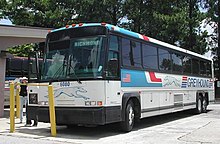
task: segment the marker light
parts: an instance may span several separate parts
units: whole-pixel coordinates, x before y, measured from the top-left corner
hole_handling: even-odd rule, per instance
[[[112,25],[111,30],[114,30],[114,27]]]
[[[79,26],[82,26],[83,24],[84,23],[79,23]]]
[[[107,24],[103,22],[100,24],[104,26]]]
[[[48,30],[48,33],[51,33],[51,30]]]
[[[77,24],[72,24],[72,27],[75,27],[76,25]]]
[[[103,102],[102,104],[102,101],[96,101],[98,102],[94,101],[85,101],[85,106],[102,106]]]
[[[102,101],[97,101],[97,105],[100,106],[102,106]]]
[[[66,28],[70,27],[68,26],[70,25],[66,25]]]

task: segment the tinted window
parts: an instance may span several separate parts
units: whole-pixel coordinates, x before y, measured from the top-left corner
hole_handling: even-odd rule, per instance
[[[18,60],[16,57],[15,59],[11,59],[10,68],[12,70],[17,71],[21,71],[22,69],[22,62],[23,60],[18,58]]]
[[[111,34],[109,42],[109,50],[118,51],[119,50],[119,46],[118,37],[116,36],[112,36]]]
[[[49,33],[47,38],[50,42],[51,41],[68,40],[72,38],[86,37],[90,36],[105,35],[107,31],[106,27],[100,26],[93,26],[89,27],[84,27],[72,28],[61,30],[54,32]]]
[[[187,56],[184,56],[183,59],[183,72],[185,73],[189,73],[190,75],[191,71],[191,57]]]
[[[10,63],[11,59],[7,58],[6,61],[6,76],[10,76]]]
[[[130,48],[131,50],[130,44],[130,40],[123,38],[122,39],[122,53],[123,65],[128,66],[132,65],[131,64],[130,60],[131,62],[131,59],[133,60],[132,56],[131,58],[130,56]]]
[[[192,73],[195,74],[199,74],[199,60],[193,58],[192,61]]]
[[[131,48],[132,48],[130,52],[131,57],[133,57],[133,60],[130,60],[132,66],[139,67],[141,67],[141,44],[139,42],[135,42],[131,41]]]
[[[24,59],[22,65],[22,70],[24,71],[28,71],[28,59]]]
[[[158,49],[159,63],[159,69],[162,70],[168,71],[171,70],[171,64],[170,55],[169,51],[162,49]]]
[[[123,65],[126,66],[130,66],[141,67],[141,50],[140,43],[136,42],[130,42],[130,40],[123,38],[122,39],[122,53]]]
[[[207,62],[207,73],[206,71],[207,76],[211,76],[212,75],[211,66],[211,62]]]
[[[204,61],[200,61],[200,74],[204,76],[206,76],[206,63]]]
[[[110,36],[109,46],[108,59],[107,68],[108,66],[107,76],[110,77],[119,77],[119,40],[117,36]]]
[[[174,53],[172,55],[172,60],[173,64],[172,69],[174,72],[182,73],[182,56],[180,54]]]
[[[154,69],[158,69],[158,65],[157,52],[157,48],[152,46],[143,44],[142,46],[143,60],[143,64],[144,68]]]

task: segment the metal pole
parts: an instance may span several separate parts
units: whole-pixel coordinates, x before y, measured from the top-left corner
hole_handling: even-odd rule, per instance
[[[14,90],[14,83],[11,83],[10,86],[10,133],[13,133],[15,130],[15,112],[14,111],[15,105]]]
[[[50,116],[51,130],[51,135],[55,137],[57,133],[56,130],[56,124],[55,113],[54,100],[53,87],[54,86],[50,85],[48,87],[49,103],[49,110]]]

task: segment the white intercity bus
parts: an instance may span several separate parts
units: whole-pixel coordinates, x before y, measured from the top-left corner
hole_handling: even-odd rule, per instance
[[[208,104],[214,100],[213,71],[213,65],[211,59],[198,54],[158,40],[105,23],[95,23],[85,24],[81,23],[67,26],[59,29],[53,30],[48,33],[43,54],[43,63],[41,67],[37,65],[38,59],[30,64],[30,79],[31,83],[52,84],[54,88],[55,107],[56,115],[56,123],[66,125],[102,125],[116,122],[120,122],[122,130],[127,131],[131,131],[136,120],[147,117],[169,113],[190,109],[195,109],[196,113],[206,112]],[[48,93],[47,87],[39,86],[29,86],[29,101],[28,114],[29,118],[33,118],[37,116],[40,122],[49,122]],[[36,74],[36,78],[31,78]]]

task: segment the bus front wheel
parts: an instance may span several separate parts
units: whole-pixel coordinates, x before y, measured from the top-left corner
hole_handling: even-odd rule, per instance
[[[131,131],[134,125],[135,114],[134,109],[134,105],[132,101],[129,101],[126,107],[125,114],[125,120],[121,122],[121,127],[123,131],[127,132]]]

